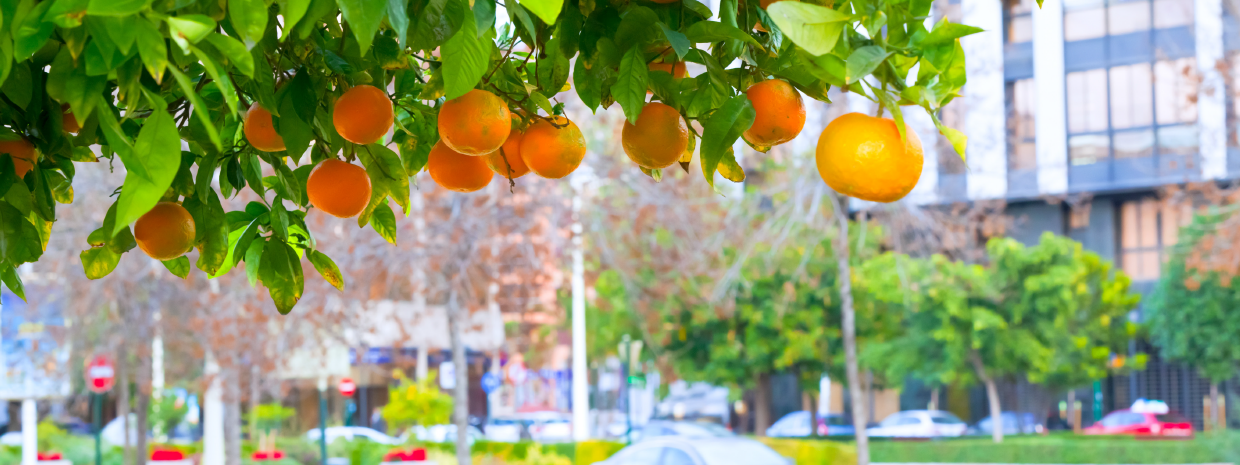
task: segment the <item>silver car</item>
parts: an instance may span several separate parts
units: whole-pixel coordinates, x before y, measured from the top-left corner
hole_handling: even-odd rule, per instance
[[[689,438],[672,436],[644,440],[625,448],[609,459],[596,465],[792,465],[793,461],[780,455],[762,443],[751,439],[738,437],[724,438]]]

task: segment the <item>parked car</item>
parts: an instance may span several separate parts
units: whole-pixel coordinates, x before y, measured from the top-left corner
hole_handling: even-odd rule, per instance
[[[487,440],[495,442],[519,442],[523,437],[528,437],[528,432],[521,420],[513,417],[491,417],[486,422],[484,435]]]
[[[640,440],[673,436],[684,438],[715,438],[734,437],[733,433],[721,425],[711,422],[687,421],[659,420],[652,420],[640,428]]]
[[[455,443],[457,439],[457,428],[455,424],[443,424],[439,425],[424,426],[420,425],[410,428],[410,433],[419,441],[425,442],[444,443]],[[467,443],[472,445],[477,440],[484,438],[482,431],[473,426],[467,426]]]
[[[767,436],[774,437],[810,437],[810,411],[795,411],[786,415],[767,429]],[[817,428],[818,435],[823,436],[854,435],[855,431],[850,418],[839,414],[819,415]]]
[[[889,416],[876,426],[867,429],[868,435],[877,437],[916,438],[941,437],[954,437],[963,435],[968,427],[966,423],[951,413],[946,411],[916,410],[909,410],[896,413]]]
[[[1160,413],[1146,412],[1136,412],[1128,409],[1111,412],[1097,422],[1083,430],[1084,434],[1091,435],[1123,435],[1191,438],[1194,434],[1191,422],[1180,414],[1173,412]]]
[[[1031,434],[1040,434],[1047,430],[1042,422],[1038,421],[1036,416],[1032,413],[1028,412],[1001,412],[1003,435]],[[993,431],[993,421],[991,415],[979,421],[972,427],[968,429],[967,434],[972,435],[991,435]]]
[[[326,428],[326,439],[328,444],[340,439],[343,439],[347,441],[360,440],[368,441],[388,445],[394,445],[401,444],[403,441],[370,428],[355,426],[337,426]],[[309,430],[305,434],[306,441],[318,442],[322,433],[319,428]]]
[[[554,411],[541,411],[522,414],[518,417],[525,423],[531,439],[543,443],[572,442],[572,430],[571,417],[567,414]]]
[[[766,445],[754,440],[740,437],[714,438],[661,437],[642,441],[626,447],[610,458],[596,465],[734,465],[738,464],[751,465],[793,465],[793,461],[780,455]]]

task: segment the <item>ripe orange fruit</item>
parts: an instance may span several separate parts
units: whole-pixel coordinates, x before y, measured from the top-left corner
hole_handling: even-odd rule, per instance
[[[687,74],[685,62],[681,61],[674,61],[672,62],[652,62],[648,64],[648,70],[652,72],[655,71],[662,71],[671,74],[676,78],[684,78]]]
[[[802,131],[805,123],[805,107],[800,93],[788,82],[777,79],[771,79],[754,84],[747,89],[746,93],[755,110],[755,118],[753,124],[742,134],[746,141],[755,146],[762,147],[769,147],[790,141]]]
[[[541,120],[526,130],[520,149],[522,158],[527,166],[535,173],[544,178],[553,179],[563,178],[574,171],[580,164],[586,152],[586,141],[580,130],[573,122],[562,116],[553,116],[556,126],[546,120]]]
[[[0,153],[8,153],[12,158],[16,174],[19,179],[24,178],[25,174],[33,169],[33,163],[37,162],[37,155],[35,152],[35,147],[25,138],[14,140],[0,141]]]
[[[487,165],[485,158],[465,155],[454,150],[441,139],[432,149],[428,155],[427,170],[434,181],[441,186],[447,189],[459,192],[473,192],[481,189],[488,185],[494,174],[492,170]]]
[[[81,128],[78,122],[70,110],[70,105],[66,103],[61,105],[60,109],[62,114],[62,128],[67,132],[77,134]]]
[[[520,155],[520,148],[524,133],[518,129],[513,129],[507,140],[500,148],[485,157],[486,164],[497,174],[508,179],[517,179],[527,174],[530,170]]]
[[[643,108],[635,125],[625,121],[622,133],[622,144],[625,152],[631,160],[641,167],[649,169],[662,169],[675,163],[682,157],[688,145],[689,137],[688,125],[674,108],[660,102],[649,102]]]
[[[505,102],[494,94],[483,90],[475,89],[462,96],[446,102],[441,106],[437,124],[441,140],[450,148],[459,153],[472,156],[483,156],[488,155],[498,149],[506,142],[511,131],[511,114]]]
[[[307,180],[306,187],[308,199],[312,205],[331,215],[341,218],[353,217],[360,213],[370,201],[372,190],[370,179],[362,167],[333,158],[325,160],[311,172]]]
[[[816,159],[819,174],[829,186],[842,194],[873,202],[892,202],[904,197],[915,187],[921,174],[924,159],[922,146],[916,134],[906,127],[906,139],[902,141],[896,124],[892,119],[873,117],[859,113],[850,113],[834,119],[822,132],[816,148]]]
[[[336,102],[333,112],[333,124],[337,131],[344,139],[357,144],[369,144],[380,140],[392,126],[394,119],[393,105],[385,92],[373,86],[367,85],[358,85],[345,92]]]
[[[179,204],[171,202],[160,202],[137,220],[134,226],[133,234],[139,247],[150,257],[162,261],[179,257],[189,251],[193,247],[196,236],[196,230],[194,220],[188,211]]]
[[[244,120],[243,131],[247,141],[258,150],[266,152],[282,151],[286,149],[283,139],[276,131],[273,125],[272,114],[255,101],[247,112]]]

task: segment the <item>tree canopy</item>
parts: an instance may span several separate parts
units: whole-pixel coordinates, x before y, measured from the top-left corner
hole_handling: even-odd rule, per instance
[[[957,96],[965,81],[965,55],[957,39],[979,29],[943,21],[927,28],[930,0],[859,0],[829,5],[784,1],[764,8],[755,1],[722,0],[716,12],[695,0],[664,3],[582,0],[530,0],[515,2],[444,0],[20,0],[0,4],[0,145],[0,261],[0,279],[19,295],[25,295],[16,267],[39,260],[57,221],[55,204],[73,202],[73,182],[80,163],[122,163],[126,174],[107,215],[80,256],[87,277],[106,276],[136,243],[131,225],[160,201],[179,202],[193,218],[197,268],[214,278],[243,263],[250,284],[263,283],[279,311],[287,314],[304,294],[303,259],[338,289],[345,284],[338,268],[318,247],[305,218],[311,211],[306,179],[318,164],[333,157],[361,163],[372,186],[370,200],[356,219],[392,243],[397,240],[393,207],[410,211],[410,190],[439,138],[437,122],[444,103],[477,88],[493,92],[526,123],[563,114],[568,91],[592,111],[618,103],[629,121],[636,121],[649,94],[672,107],[691,123],[706,181],[713,184],[715,170],[737,164],[729,149],[753,121],[754,110],[742,91],[755,82],[782,78],[811,98],[825,100],[832,85],[873,99],[899,123],[903,104],[928,110],[942,133],[963,154],[965,135],[938,122],[936,111]],[[378,87],[395,106],[394,130],[374,143],[356,144],[345,139],[332,124],[339,96],[360,84]],[[244,136],[245,116],[254,103],[269,112],[285,150],[261,152]],[[685,79],[649,66],[654,61],[696,63],[706,71]],[[171,273],[184,277],[192,271],[188,256],[163,261]],[[226,211],[220,197],[250,200],[245,209]]]

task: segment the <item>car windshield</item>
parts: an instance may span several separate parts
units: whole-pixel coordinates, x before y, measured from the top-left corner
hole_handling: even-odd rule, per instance
[[[1174,413],[1169,413],[1167,414],[1162,414],[1156,415],[1157,421],[1165,423],[1187,423],[1190,421],[1181,415]]]
[[[903,424],[907,424],[906,420],[910,419],[914,420],[913,423],[917,423],[915,418],[902,414],[897,414],[888,417],[881,422],[879,426],[894,426]]]
[[[936,412],[931,414],[931,419],[934,424],[946,424],[950,425],[959,424],[963,424],[964,422],[954,415],[949,413],[941,412]]]
[[[697,450],[706,465],[734,465],[738,464],[755,465],[786,465],[787,459],[762,444],[753,441],[743,440],[719,442],[712,441],[708,443],[698,445]]]
[[[851,420],[842,416],[829,416],[825,418],[825,424],[833,426],[852,426]]]

